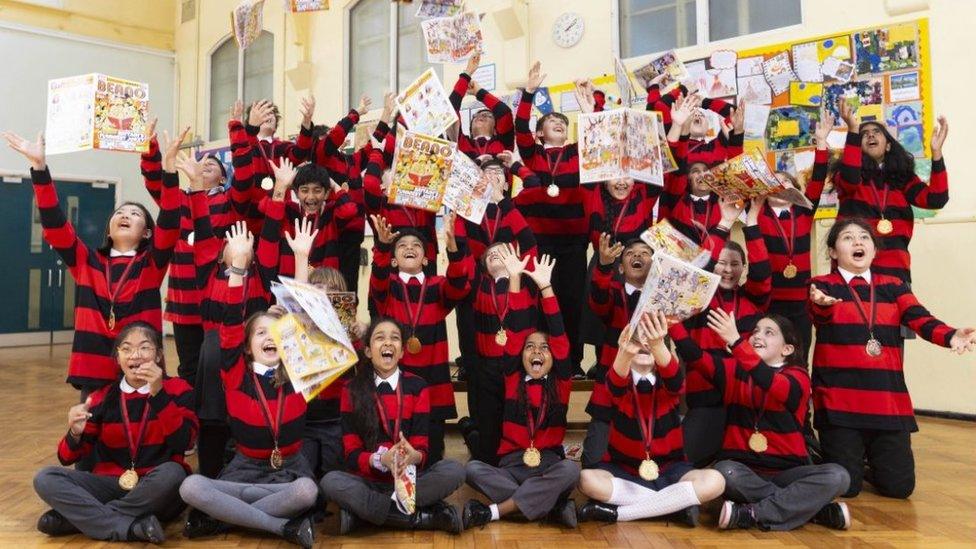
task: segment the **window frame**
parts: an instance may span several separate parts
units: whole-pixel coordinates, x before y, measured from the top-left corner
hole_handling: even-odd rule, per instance
[[[799,0],[800,6],[800,19],[798,23],[761,31],[715,40],[709,40],[710,27],[709,14],[710,7],[709,0],[694,0],[696,15],[696,39],[694,43],[684,46],[673,48],[679,54],[685,50],[692,48],[713,46],[718,47],[732,43],[737,40],[745,38],[761,38],[803,28],[806,0]],[[621,57],[621,35],[622,13],[620,6],[620,0],[614,0],[611,4],[611,32],[612,50],[616,56],[623,60],[635,59],[641,57],[658,55],[664,51],[628,57]]]
[[[206,80],[205,84],[207,101],[206,134],[209,138],[211,134],[212,100],[213,55],[223,46],[229,41],[234,42],[234,37],[232,33],[227,33],[212,46],[208,51],[206,57]],[[236,100],[243,100],[244,94],[245,71],[244,58],[246,50],[237,49],[237,65]],[[267,29],[261,30],[272,36],[272,43],[274,46],[275,33]],[[221,139],[207,139],[208,143],[218,141]],[[274,70],[274,58],[272,61],[272,74]],[[274,79],[272,75],[272,83]]]

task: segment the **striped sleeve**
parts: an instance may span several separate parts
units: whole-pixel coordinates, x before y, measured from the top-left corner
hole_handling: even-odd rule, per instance
[[[530,131],[529,122],[531,114],[531,110],[535,94],[522,90],[521,96],[514,123],[515,135],[515,142],[518,148],[519,153],[523,163],[528,163],[531,158],[538,154],[537,146],[534,134]]]
[[[219,335],[221,350],[221,375],[225,392],[238,389],[241,387],[246,367],[243,359],[244,333],[243,303],[244,301],[245,285],[234,287],[228,287],[223,295],[224,305],[224,318],[219,327]]]
[[[166,275],[169,264],[172,259],[176,244],[180,237],[180,212],[182,200],[177,173],[163,172],[163,184],[159,204],[160,210],[156,220],[156,228],[152,235],[150,254],[152,261],[149,263],[154,282],[160,284]]]
[[[949,200],[947,173],[944,158],[932,161],[930,181],[927,185],[916,175],[906,184],[904,193],[909,202],[917,207],[929,209],[942,209]]]
[[[513,115],[511,108],[504,102],[484,88],[480,88],[475,97],[488,108],[492,113],[495,119],[495,136],[502,144],[506,150],[513,150],[515,143],[515,131]]]
[[[773,368],[765,364],[756,353],[746,338],[741,338],[738,344],[734,346],[733,351],[738,367],[747,372],[755,384],[767,392],[768,397],[775,402],[783,404],[786,409],[794,412],[799,409],[809,391],[809,380],[804,387],[802,382],[787,371],[791,368]]]
[[[768,306],[769,298],[772,288],[772,273],[766,246],[758,225],[744,227],[744,232],[748,257],[748,269],[746,281],[742,288],[756,306],[763,310]]]
[[[895,288],[896,301],[901,317],[902,323],[908,326],[925,340],[943,347],[949,347],[951,339],[955,335],[956,330],[935,317],[921,304],[908,286],[903,282],[899,282]]]
[[[87,246],[77,235],[73,226],[66,216],[60,205],[57,193],[49,169],[38,171],[30,170],[45,241],[53,248],[64,261],[75,280],[80,283],[85,280],[90,268],[88,263],[91,252]]]
[[[157,139],[154,136],[149,143],[149,150],[141,155],[140,169],[143,176],[146,190],[157,205],[159,205],[162,188],[162,170],[161,155]]]

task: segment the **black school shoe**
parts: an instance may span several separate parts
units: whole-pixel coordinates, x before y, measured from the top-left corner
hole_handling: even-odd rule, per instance
[[[722,506],[718,524],[719,529],[727,530],[732,529],[748,529],[756,526],[756,520],[751,506],[747,504],[739,504],[726,500]]]
[[[346,535],[356,528],[359,522],[358,517],[352,512],[340,507],[339,510],[339,535]]]
[[[77,528],[68,521],[65,517],[55,510],[51,509],[40,516],[37,523],[37,530],[49,536],[55,537],[75,534],[80,532]]]
[[[282,538],[289,542],[304,548],[305,549],[311,549],[314,542],[314,528],[313,521],[310,515],[305,514],[288,521],[285,525],[282,532]]]
[[[219,535],[227,532],[230,528],[227,524],[213,518],[199,510],[195,509],[191,509],[187,515],[187,519],[184,525],[183,536],[189,539],[194,539]]]
[[[672,522],[693,528],[698,526],[700,513],[700,505],[694,505],[666,516],[667,521]]]
[[[134,521],[129,529],[128,536],[128,541],[141,541],[156,544],[162,544],[165,540],[165,536],[163,528],[157,518],[153,514],[148,514]]]
[[[843,530],[849,529],[851,525],[851,517],[849,509],[846,503],[842,502],[833,502],[826,505],[820,509],[810,522],[830,528],[834,529]]]
[[[567,498],[560,498],[552,509],[548,514],[546,518],[546,522],[561,525],[574,530],[578,526],[577,508],[574,500]]]
[[[464,506],[462,514],[462,528],[466,530],[473,527],[483,527],[491,522],[492,513],[488,506],[477,500],[471,498]]]
[[[391,502],[390,508],[384,525],[394,529],[415,530],[438,530],[456,534],[461,532],[463,527],[462,519],[456,508],[442,500],[430,506],[417,509],[411,516],[400,512],[395,503]]]
[[[613,505],[595,501],[596,500],[590,500],[577,510],[577,522],[597,521],[609,523],[617,523],[617,507]]]

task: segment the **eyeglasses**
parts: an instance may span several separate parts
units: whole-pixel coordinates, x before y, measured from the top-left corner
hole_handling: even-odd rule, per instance
[[[130,356],[134,354],[137,354],[141,356],[152,355],[157,351],[156,347],[151,345],[143,345],[137,348],[134,348],[127,345],[118,347],[117,351],[120,356]]]

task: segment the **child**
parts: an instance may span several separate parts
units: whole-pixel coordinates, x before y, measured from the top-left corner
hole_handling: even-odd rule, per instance
[[[400,361],[404,356],[404,335],[398,323],[390,319],[381,319],[373,322],[365,334],[365,358],[359,366],[356,375],[343,389],[341,403],[342,438],[347,471],[331,471],[321,480],[321,488],[326,498],[340,505],[339,535],[348,534],[360,519],[376,525],[400,529],[441,530],[458,534],[463,526],[456,509],[442,500],[463,484],[464,467],[452,460],[429,461],[428,430],[431,412],[429,391],[423,379],[400,368]],[[411,514],[402,513],[391,498],[394,489],[392,476],[397,466],[403,467],[414,464],[417,469],[415,489],[416,511]]]
[[[839,205],[838,217],[859,217],[873,226],[880,245],[877,251],[877,258],[872,267],[878,273],[894,276],[911,284],[910,257],[908,249],[914,230],[914,214],[911,206],[930,209],[941,209],[948,202],[948,180],[942,150],[948,131],[948,124],[945,117],[939,117],[939,124],[933,131],[931,139],[931,177],[928,185],[915,174],[913,158],[882,124],[873,121],[861,123],[856,111],[845,101],[841,101],[839,107],[841,116],[849,129],[840,168],[834,179],[838,191]]]
[[[546,318],[547,331],[517,332],[506,327],[504,366],[504,409],[501,445],[496,452],[500,459],[499,468],[480,461],[470,461],[466,466],[467,483],[488,497],[492,504],[487,506],[474,499],[468,501],[463,512],[464,528],[482,526],[518,509],[527,520],[537,520],[551,513],[569,529],[577,526],[575,503],[567,497],[580,478],[578,466],[565,458],[562,445],[566,428],[566,415],[571,389],[571,371],[568,358],[569,346],[550,281],[553,262],[544,256],[538,262],[533,258],[533,271],[525,271],[525,262],[513,254],[506,256],[505,264],[510,280],[509,297],[513,302],[512,326],[532,322],[528,295],[520,291],[520,278],[525,272],[541,290],[542,310]]]
[[[192,409],[192,389],[183,379],[166,377],[161,333],[145,322],[137,321],[128,324],[118,333],[112,352],[122,378],[90,394],[83,403],[73,406],[68,412],[68,432],[58,446],[58,457],[62,465],[69,465],[92,453],[98,460],[92,472],[49,466],[38,472],[34,479],[35,491],[52,509],[40,516],[37,529],[50,536],[63,536],[80,532],[93,539],[117,541],[140,541],[158,544],[164,541],[164,531],[160,522],[175,518],[184,510],[178,494],[179,486],[190,470],[183,453],[192,446],[197,431],[197,421]]]
[[[133,322],[142,321],[161,331],[162,317],[159,291],[179,236],[180,194],[175,166],[178,147],[189,130],[188,126],[175,141],[164,139],[163,184],[160,196],[160,212],[155,224],[144,205],[128,201],[117,207],[107,222],[105,243],[94,251],[80,239],[59,204],[57,193],[47,166],[42,135],[32,142],[8,131],[4,136],[11,148],[23,155],[31,163],[31,174],[45,240],[57,252],[68,268],[76,283],[74,341],[68,367],[67,381],[82,391],[81,402],[94,391],[117,380],[118,368],[113,356],[113,342],[121,329]]]
[[[772,277],[772,285],[768,311],[788,318],[800,337],[799,356],[806,360],[812,335],[812,326],[805,307],[807,295],[806,285],[811,275],[811,233],[814,217],[828,174],[829,151],[827,147],[827,137],[833,126],[833,116],[825,109],[816,128],[816,148],[813,171],[804,193],[813,206],[811,210],[791,203],[773,195],[769,196],[759,215],[759,227],[768,254]],[[799,189],[796,179],[788,173],[776,171],[776,177],[786,186]]]
[[[692,526],[697,524],[698,506],[721,495],[725,485],[721,475],[713,470],[694,469],[684,458],[678,406],[683,386],[683,375],[664,340],[667,334],[667,320],[662,313],[642,316],[638,332],[639,344],[632,341],[632,329],[624,329],[618,342],[619,350],[605,380],[612,397],[613,413],[607,451],[597,468],[582,470],[579,490],[591,498],[578,512],[579,521],[597,520],[611,522],[636,520],[680,512],[678,520]]]
[[[184,535],[190,539],[219,533],[224,527],[222,523],[256,529],[279,535],[289,542],[308,548],[312,546],[314,535],[312,520],[306,513],[315,503],[318,490],[301,450],[307,404],[302,394],[294,392],[269,329],[280,314],[265,312],[254,313],[244,322],[245,280],[253,246],[253,235],[233,228],[224,252],[230,261],[227,289],[223,296],[225,314],[219,330],[221,353],[220,375],[226,398],[227,415],[231,433],[236,441],[236,455],[215,480],[198,474],[189,476],[180,487],[181,497],[196,510],[188,516]]]
[[[516,141],[522,161],[527,168],[538,175],[538,179],[523,181],[523,189],[514,200],[537,238],[539,252],[555,259],[558,266],[553,279],[554,291],[559,301],[571,347],[570,357],[576,374],[582,375],[581,364],[583,345],[580,335],[580,321],[582,313],[582,300],[577,298],[584,294],[585,284],[586,258],[588,226],[583,207],[584,192],[579,182],[579,167],[577,143],[568,143],[569,121],[565,115],[554,111],[538,119],[535,135],[530,131],[529,122],[535,93],[545,77],[541,72],[541,64],[537,62],[531,67],[526,86],[522,94],[515,121]]]
[[[702,97],[698,92],[692,93],[681,84],[667,94],[661,95],[659,81],[663,75],[652,80],[648,88],[647,109],[661,113],[666,130],[670,130],[674,125],[683,126],[686,122],[674,117],[677,102],[682,98],[693,98],[689,106],[693,109],[687,122],[687,130],[690,135],[688,146],[688,158],[691,163],[702,163],[706,165],[717,165],[742,153],[744,140],[744,106],[739,108],[721,99],[711,99]],[[703,109],[719,114],[722,118],[722,132],[710,141],[705,141],[709,126],[707,116]]]
[[[851,482],[845,496],[850,497],[860,492],[865,475],[865,460],[870,472],[868,479],[882,496],[906,499],[914,491],[915,475],[910,433],[918,429],[903,373],[903,340],[898,326],[905,324],[924,339],[959,353],[976,350],[976,328],[953,329],[935,318],[919,303],[904,280],[875,271],[873,265],[878,244],[873,225],[854,217],[836,221],[827,236],[827,247],[836,267],[831,273],[811,279],[809,308],[816,330],[813,364],[813,394],[815,410],[815,426],[818,430],[825,461],[841,464],[850,474]]]
[[[420,233],[407,229],[394,231],[383,217],[373,216],[371,220],[377,231],[369,293],[378,313],[402,323],[407,333],[406,353],[400,365],[404,370],[419,376],[425,381],[430,396],[429,463],[436,463],[444,456],[444,420],[457,417],[448,361],[448,344],[445,318],[456,305],[468,296],[470,287],[468,259],[463,251],[459,249],[454,237],[455,215],[449,212],[444,221],[446,246],[449,260],[446,276],[425,274],[424,237]]]
[[[722,394],[728,413],[719,460],[714,466],[726,479],[725,500],[719,519],[719,529],[748,528],[756,526],[763,530],[791,530],[811,521],[831,528],[844,529],[850,528],[850,513],[845,503],[832,503],[833,499],[845,493],[850,479],[846,470],[835,464],[813,465],[807,452],[804,430],[809,406],[810,378],[799,352],[801,341],[788,319],[776,314],[764,316],[749,337],[742,336],[733,317],[720,308],[709,311],[709,325],[732,349],[731,357],[723,353],[703,353],[695,344],[678,346],[688,366],[709,378]]]
[[[461,102],[466,94],[471,94],[486,107],[474,113],[470,126],[470,136],[459,131],[458,140],[458,150],[475,159],[496,155],[504,151],[512,151],[514,147],[514,131],[512,111],[508,105],[483,88],[472,78],[480,63],[481,55],[476,54],[469,58],[465,71],[461,73],[450,95],[450,101],[460,117]]]

